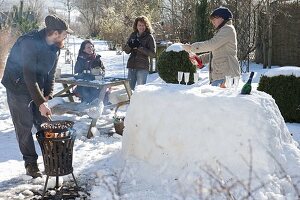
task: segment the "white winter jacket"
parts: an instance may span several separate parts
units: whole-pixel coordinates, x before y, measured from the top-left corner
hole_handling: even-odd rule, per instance
[[[201,42],[197,42],[192,44],[192,51],[196,53],[207,52],[211,51],[212,55],[210,75],[210,80],[211,82],[216,80],[225,79],[225,76],[229,75],[233,77],[235,76],[239,76],[241,72],[240,70],[239,63],[237,57],[237,45],[236,32],[231,20],[218,30],[214,37],[209,40]],[[200,56],[204,62],[209,62],[208,55],[207,53],[206,55]]]

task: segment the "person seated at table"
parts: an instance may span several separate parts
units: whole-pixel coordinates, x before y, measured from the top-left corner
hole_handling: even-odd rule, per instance
[[[75,74],[84,75],[84,73],[87,73],[87,69],[89,74],[93,69],[98,69],[100,75],[104,76],[105,72],[105,68],[100,58],[101,56],[95,53],[95,51],[94,44],[89,40],[84,40],[81,44],[78,54],[77,60],[75,66]],[[82,102],[88,103],[92,102],[98,98],[100,94],[101,88],[97,89],[98,88],[79,86],[78,85],[74,91],[75,95],[80,98]],[[85,79],[88,79],[93,80],[94,77],[90,74],[89,75],[91,76],[81,76]]]

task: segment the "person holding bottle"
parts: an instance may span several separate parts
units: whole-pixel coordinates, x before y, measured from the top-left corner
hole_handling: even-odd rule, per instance
[[[149,72],[149,57],[155,57],[155,41],[151,33],[152,31],[151,24],[146,16],[140,16],[135,19],[133,26],[133,31],[130,36],[124,48],[125,53],[130,54],[127,64],[128,72],[128,77],[130,84],[131,89],[134,90],[136,85],[140,85],[146,83]]]
[[[241,72],[237,56],[237,44],[236,31],[232,23],[233,16],[231,11],[225,7],[219,7],[212,12],[210,16],[210,20],[216,30],[215,35],[210,39],[206,41],[198,42],[191,44],[184,44],[183,47],[186,51],[190,52],[191,51],[195,53],[208,52],[212,52],[200,55],[201,60],[205,63],[209,63],[209,74],[210,84],[213,86],[217,86],[224,87],[225,80],[225,76],[229,76],[233,77],[240,76]]]

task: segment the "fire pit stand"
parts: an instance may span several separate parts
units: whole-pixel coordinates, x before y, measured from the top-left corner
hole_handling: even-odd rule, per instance
[[[60,130],[60,134],[58,130],[53,131],[53,135],[55,133],[55,137],[49,137],[49,132],[42,130],[36,133],[37,139],[41,148],[42,153],[44,162],[45,172],[47,176],[42,196],[42,199],[44,199],[48,182],[49,176],[56,176],[56,182],[55,189],[59,189],[59,176],[63,176],[65,175],[72,174],[76,187],[79,188],[73,173],[72,161],[73,153],[73,149],[74,143],[76,136],[73,131],[69,128],[68,129]]]

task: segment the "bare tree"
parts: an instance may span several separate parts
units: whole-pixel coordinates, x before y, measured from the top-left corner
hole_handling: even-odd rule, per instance
[[[87,25],[88,31],[91,37],[95,37],[99,35],[100,31],[100,24],[101,18],[103,11],[103,7],[104,9],[102,2],[99,0],[74,0],[74,5],[80,13],[81,14],[79,18],[79,20],[83,23]]]
[[[155,22],[160,21],[160,16],[157,4],[161,1],[159,0],[145,0],[141,1],[135,0],[86,0],[73,0],[73,4],[80,13],[80,15],[77,20],[82,23],[81,28],[82,30],[82,26],[87,27],[87,32],[89,36],[94,37],[100,37],[106,40],[109,40],[113,42],[113,45],[117,43],[125,43],[129,34],[133,31],[132,26],[135,18],[140,15],[144,15],[148,17],[151,22]]]
[[[39,22],[43,21],[43,11],[45,7],[45,2],[42,0],[27,0],[27,3],[25,5],[25,9],[29,11],[32,11],[36,20]]]
[[[174,39],[179,39],[184,41],[187,40],[191,40],[194,31],[195,9],[197,1],[197,0],[167,0],[162,2],[160,7],[161,11],[161,17],[164,21],[164,31],[168,33],[169,33],[167,38]]]
[[[1,0],[0,2],[0,6],[1,8],[4,2],[4,0]]]

